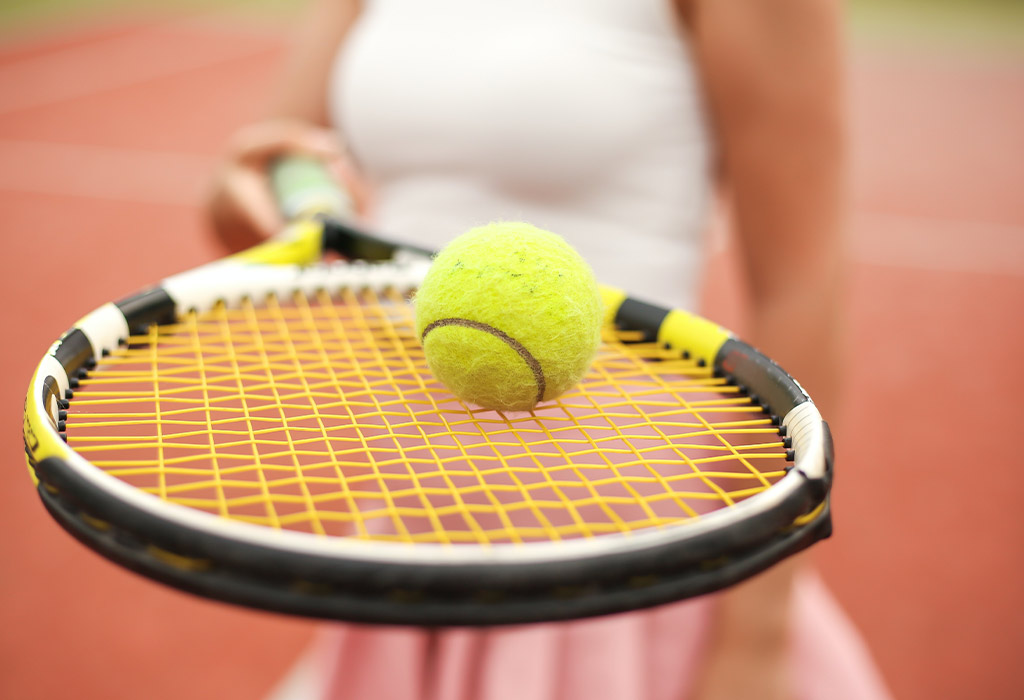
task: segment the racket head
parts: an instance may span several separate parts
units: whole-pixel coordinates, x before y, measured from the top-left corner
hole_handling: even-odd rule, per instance
[[[407,297],[429,264],[415,252],[331,222],[306,220],[280,239],[236,257],[165,280],[154,288],[102,307],[83,319],[50,350],[39,366],[26,401],[24,436],[29,466],[49,513],[75,537],[120,565],[194,594],[283,612],[368,623],[474,625],[546,621],[612,613],[702,595],[751,576],[830,533],[831,439],[820,415],[801,387],[768,358],[706,320],[605,291],[607,340],[594,371],[580,390],[524,416],[480,412],[449,397],[431,381],[412,333]],[[328,470],[342,463],[357,471],[340,475],[318,493],[302,495],[314,518],[305,520],[269,511],[289,509],[296,486],[317,491],[324,483],[307,474],[322,468],[290,453],[296,478],[275,479],[282,466],[263,454],[260,440],[250,433],[242,446],[274,469],[245,471],[231,445],[240,441],[211,410],[209,393],[225,387],[207,379],[194,380],[229,354],[219,344],[185,369],[175,361],[182,342],[221,333],[233,324],[251,328],[241,347],[250,349],[258,334],[250,331],[315,315],[320,308],[350,361],[361,354],[378,357],[358,372],[390,376],[390,387],[337,382],[330,391],[354,398],[325,401],[314,389],[298,420],[345,423],[363,444],[363,454],[334,449]],[[196,430],[186,412],[161,422],[150,411],[140,422],[167,434],[149,437],[144,458],[122,458],[144,431],[133,414],[146,388],[114,398],[108,389],[123,381],[124,368],[169,342],[171,370],[153,369],[153,387],[171,382],[171,397],[193,398],[205,392],[207,431]],[[314,263],[325,242],[347,255],[370,244],[385,264]],[[385,434],[390,456],[412,450],[424,431],[437,429],[442,442],[419,447],[429,459],[375,457],[367,443]],[[151,453],[193,448],[228,436],[228,450],[201,463]],[[411,507],[392,503],[379,520],[359,512],[380,512],[379,500],[408,498],[408,484],[440,480],[444,488],[421,485]],[[281,484],[284,491],[254,502],[239,474]],[[639,435],[587,438],[583,449],[565,448],[600,424],[602,431],[641,426]],[[459,498],[459,480],[485,484],[460,498],[484,500],[452,508],[451,499]],[[648,440],[670,427],[677,433],[665,444],[648,450]],[[103,458],[94,449],[103,432],[115,432]],[[250,382],[252,367],[233,369],[236,384]],[[437,455],[445,449],[462,451],[458,466]],[[724,427],[711,427],[705,414],[727,413]],[[309,349],[293,350],[288,361],[307,364]],[[517,490],[515,505],[502,504],[507,486]],[[671,517],[661,513],[662,504],[679,498]],[[331,424],[319,452],[332,452]],[[552,499],[562,501],[558,515],[545,516]],[[605,487],[607,473],[624,476],[623,482]],[[720,469],[715,461],[725,453],[734,463]],[[294,398],[271,398],[274,411]],[[259,361],[271,366],[281,358],[272,353]],[[398,360],[379,361],[382,346]],[[310,331],[279,332],[276,341]],[[491,477],[494,463],[511,472]],[[575,503],[564,491],[585,492]],[[221,490],[215,499],[196,492]]]

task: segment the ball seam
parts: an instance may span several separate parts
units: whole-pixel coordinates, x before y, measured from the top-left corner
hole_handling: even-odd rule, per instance
[[[463,318],[452,317],[435,320],[427,325],[421,333],[421,343],[424,342],[428,333],[437,328],[448,326],[456,326],[469,328],[487,333],[497,338],[506,344],[512,349],[524,360],[534,376],[538,389],[535,403],[542,402],[546,388],[546,382],[540,362],[535,358],[523,344],[503,331],[488,324]]]

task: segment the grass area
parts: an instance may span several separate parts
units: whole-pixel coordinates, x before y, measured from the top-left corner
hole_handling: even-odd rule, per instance
[[[865,41],[893,44],[925,44],[948,48],[1024,50],[1024,2],[1020,0],[848,0],[848,17],[854,38]]]
[[[847,0],[850,24],[854,39],[887,43],[939,44],[943,46],[1024,48],[1024,0]],[[176,14],[212,11],[243,14],[258,19],[276,20],[296,14],[308,0],[0,0],[0,37],[43,31],[51,25],[67,25],[77,22],[127,15],[134,16],[157,13]]]
[[[128,16],[196,14],[202,12],[231,12],[271,20],[293,15],[301,10],[305,0],[0,0],[0,38],[43,31],[52,26],[66,26],[81,22]]]

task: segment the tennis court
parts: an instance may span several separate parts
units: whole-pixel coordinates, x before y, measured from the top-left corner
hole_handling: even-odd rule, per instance
[[[850,67],[853,179],[848,392],[835,424],[840,468],[835,497],[836,537],[811,555],[832,589],[865,634],[897,698],[1020,697],[1024,689],[1017,658],[1024,645],[1024,524],[1015,505],[1024,483],[1014,432],[1024,415],[1016,400],[1024,388],[1019,358],[1024,336],[1024,157],[1024,48],[1008,44],[903,42],[856,36]],[[127,574],[75,543],[44,514],[25,472],[18,426],[24,389],[43,350],[84,312],[130,289],[220,255],[205,232],[199,204],[215,155],[234,128],[258,116],[266,86],[285,48],[276,13],[242,17],[224,9],[38,24],[0,39],[0,227],[6,252],[0,259],[0,283],[11,304],[5,313],[7,378],[0,407],[4,435],[0,498],[0,698],[50,698],[72,693],[82,698],[259,698],[285,670],[313,632],[313,623],[204,602]],[[714,284],[733,289],[733,261],[727,244],[714,260]],[[728,326],[740,322],[735,291],[709,313]],[[25,259],[49,259],[47,270],[25,269]]]

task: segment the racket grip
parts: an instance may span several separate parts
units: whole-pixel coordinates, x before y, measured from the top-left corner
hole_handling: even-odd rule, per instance
[[[355,211],[353,200],[323,162],[315,157],[290,155],[271,162],[269,174],[272,188],[279,209],[287,221],[321,214],[336,217],[347,217]]]

